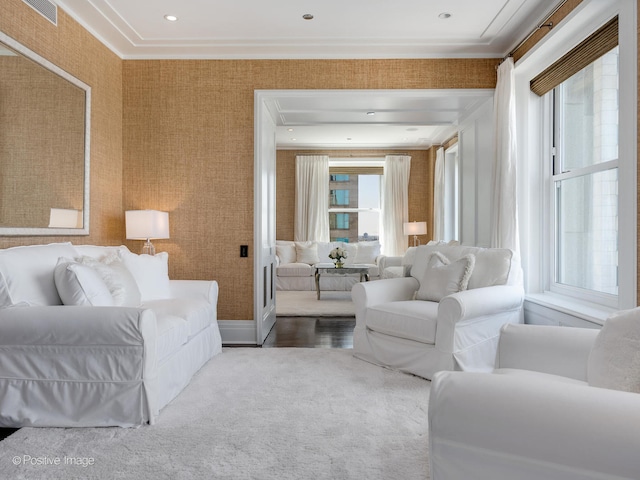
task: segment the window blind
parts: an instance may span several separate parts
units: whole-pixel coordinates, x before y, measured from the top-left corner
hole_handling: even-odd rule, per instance
[[[339,167],[331,166],[328,173],[333,174],[372,175],[383,175],[384,171],[384,166],[351,166]]]
[[[618,18],[617,16],[587,38],[561,58],[531,80],[530,87],[533,92],[540,96],[545,94],[614,48],[618,45]]]

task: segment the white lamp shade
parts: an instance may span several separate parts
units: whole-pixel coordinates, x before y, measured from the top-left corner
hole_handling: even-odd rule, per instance
[[[125,212],[126,230],[126,239],[133,239],[142,240],[153,239],[165,239],[169,238],[169,225],[168,212],[164,212],[153,210],[136,210]]]
[[[403,224],[403,231],[405,235],[423,235],[427,233],[427,227],[426,222],[407,222]]]
[[[50,208],[50,219],[49,228],[83,228],[83,218],[82,211],[73,209]]]

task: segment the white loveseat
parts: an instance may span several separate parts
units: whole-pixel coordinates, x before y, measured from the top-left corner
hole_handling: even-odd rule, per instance
[[[496,368],[493,374],[461,372],[440,372],[434,377],[429,402],[429,431],[431,480],[456,480],[470,478],[477,480],[517,480],[640,479],[640,423],[640,309],[615,313],[600,331],[591,329],[526,325],[507,325],[500,336]]]
[[[489,371],[493,368],[500,328],[506,323],[523,323],[522,307],[524,296],[521,268],[513,250],[458,246],[424,245],[416,248],[412,266],[406,269],[408,277],[381,279],[377,282],[359,283],[352,288],[352,298],[355,304],[356,326],[354,332],[354,356],[372,363],[407,372],[429,379],[439,370],[456,370]]]
[[[221,339],[217,323],[218,286],[215,281],[168,280],[167,253],[152,256],[132,254],[126,247],[74,246],[67,243],[8,248],[0,251],[0,405],[0,427],[40,426],[45,427],[118,426],[129,427],[155,422],[161,409],[181,392],[193,376],[208,360],[221,351]]]
[[[336,242],[298,242],[278,240],[276,244],[276,290],[312,291],[316,290],[315,281],[315,265],[319,263],[333,263],[328,255],[331,250],[337,247],[341,247],[347,251],[347,258],[343,263],[347,266],[353,264],[365,265],[369,266],[369,276],[371,281],[379,278],[378,260],[380,256],[380,245],[377,241],[352,243]],[[360,274],[350,275],[328,275],[320,277],[320,287],[322,291],[350,291],[353,285],[360,281]]]

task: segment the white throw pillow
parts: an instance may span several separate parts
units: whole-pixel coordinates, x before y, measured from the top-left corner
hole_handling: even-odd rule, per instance
[[[140,291],[142,302],[159,299],[166,299],[171,298],[170,283],[168,273],[168,253],[164,251],[153,256],[145,254],[138,255],[127,251],[123,256],[124,264],[134,277]]]
[[[89,266],[81,264],[67,258],[61,257],[58,262],[54,270],[54,278],[56,287],[59,295],[64,305],[91,306],[114,306],[113,298],[107,286],[97,271]]]
[[[83,264],[91,267],[99,274],[107,286],[113,298],[114,305],[119,306],[136,307],[141,304],[141,294],[136,281],[132,274],[124,264],[120,257],[123,252],[115,252],[97,259],[90,256],[83,256],[78,260]]]
[[[361,242],[357,244],[357,249],[356,256],[354,260],[354,264],[375,264],[376,259],[380,254],[380,244],[376,242]]]
[[[276,244],[276,255],[279,257],[281,266],[283,264],[296,263],[296,250],[295,245],[292,241],[291,244],[283,245],[285,244]]]
[[[640,393],[640,308],[621,311],[611,315],[606,321],[597,336],[588,359],[587,378],[590,386]]]
[[[475,257],[471,254],[466,255],[450,263],[448,259],[439,252],[434,252],[429,259],[425,273],[420,283],[420,287],[416,295],[416,299],[421,300],[438,302],[446,296],[455,293],[466,290],[475,262]]]
[[[295,242],[296,255],[296,259],[297,263],[305,263],[311,265],[321,262],[318,256],[317,245],[313,242]]]
[[[344,243],[343,245],[343,249],[347,252],[347,256],[344,262],[345,265],[350,265],[356,263],[355,260],[357,256],[358,248],[358,244],[356,243]]]

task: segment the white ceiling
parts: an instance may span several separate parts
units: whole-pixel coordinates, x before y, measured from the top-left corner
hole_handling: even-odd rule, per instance
[[[62,8],[123,59],[184,58],[222,59],[329,58],[440,58],[503,57],[554,9],[560,0],[332,0],[317,2],[290,0],[53,0]],[[487,92],[470,93],[449,90],[408,92],[404,95],[392,95],[388,92],[364,92],[341,95],[336,92],[309,92],[270,98],[269,108],[278,122],[278,148],[427,148],[448,138],[462,117],[486,100]],[[178,16],[176,23],[163,19],[166,14]],[[313,14],[313,20],[302,19],[303,14]],[[438,18],[441,13],[451,14],[447,19]],[[374,116],[366,116],[367,111],[376,111]]]

